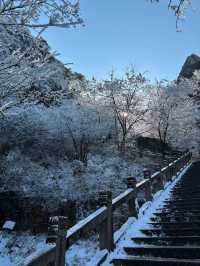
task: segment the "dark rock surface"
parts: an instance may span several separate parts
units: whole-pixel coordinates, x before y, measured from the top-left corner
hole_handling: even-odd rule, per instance
[[[34,233],[45,232],[47,231],[49,218],[50,216],[61,215],[69,217],[69,222],[70,226],[76,223],[76,203],[77,202],[65,199],[62,200],[61,199],[56,209],[55,204],[51,203],[57,199],[52,198],[54,197],[46,199],[42,197],[31,197],[19,195],[13,191],[6,191],[0,193],[0,228],[4,224],[6,220],[12,220],[16,222],[16,230],[30,230]],[[51,197],[51,195],[48,196]]]
[[[188,56],[184,64],[178,77],[178,81],[179,80],[182,78],[188,78],[188,79],[192,78],[193,74],[195,70],[200,70],[200,57],[198,55],[194,54],[193,54],[189,56]]]
[[[163,147],[163,144],[159,139],[147,137],[145,137],[141,136],[137,138],[137,144],[138,148],[143,149],[147,149],[153,152],[161,152]],[[171,148],[166,143],[165,147],[166,151],[170,152],[171,150]]]

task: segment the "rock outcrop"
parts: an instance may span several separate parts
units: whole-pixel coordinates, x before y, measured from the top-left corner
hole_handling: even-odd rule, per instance
[[[189,79],[192,78],[193,74],[194,74],[195,70],[200,70],[200,57],[198,55],[194,54],[193,54],[189,56],[188,56],[184,64],[178,77],[178,82],[181,78],[185,78]]]
[[[55,55],[51,50],[47,42],[41,37],[37,38],[31,35],[30,31],[22,27],[5,27],[4,25],[0,25],[0,40],[1,44],[0,51],[0,81],[1,85],[0,90],[0,105],[11,101],[18,105],[19,104],[24,103],[42,104],[49,107],[62,102],[63,100],[73,97],[70,91],[71,83],[72,85],[75,81],[76,87],[81,87],[86,81],[83,75],[74,72],[57,59]]]

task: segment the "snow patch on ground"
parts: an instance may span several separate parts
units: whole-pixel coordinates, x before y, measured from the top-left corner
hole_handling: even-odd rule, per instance
[[[9,230],[13,230],[15,226],[16,223],[14,221],[8,220],[4,223],[4,224],[2,228],[5,229]]]
[[[45,242],[46,236],[44,235],[36,236],[32,236],[28,233],[18,234],[14,232],[5,232],[1,231],[0,234],[0,265],[7,266],[14,266],[19,264],[33,253],[49,247]],[[146,228],[148,222],[154,211],[158,206],[162,208],[162,203],[165,198],[169,197],[171,189],[174,185],[181,177],[184,171],[178,178],[171,183],[169,183],[164,192],[157,192],[154,196],[154,201],[145,203],[140,210],[139,215],[139,219],[134,222],[133,231],[132,226],[127,232],[123,238],[123,241],[119,242],[117,250],[114,254],[121,253],[120,246],[128,243],[130,235],[141,236],[140,228],[142,227]],[[96,238],[91,238],[87,240],[81,240],[74,244],[70,248],[66,253],[67,266],[73,266],[77,265],[82,266],[87,264],[95,255],[99,250],[98,246],[98,242]],[[103,175],[103,170],[106,167],[112,169],[111,173],[113,173],[113,168],[111,167],[116,167],[116,160],[118,161],[117,156],[115,159],[105,160],[105,164],[106,165],[102,166],[102,162],[103,158],[96,156],[100,159],[97,160],[93,158],[94,160],[93,164],[98,165],[97,161],[99,160],[99,167],[103,169],[99,174],[102,178],[109,179],[110,175],[111,174]],[[134,170],[137,177],[137,174],[142,172],[143,166],[134,164]],[[96,177],[94,176],[94,180],[88,180],[93,177],[91,175],[87,177],[87,180],[91,182],[95,182]],[[128,172],[128,166],[124,172],[124,177],[126,177]],[[126,165],[122,162],[123,166],[119,165],[118,167],[122,169]],[[98,184],[96,184],[96,189],[98,189]],[[112,182],[114,182],[114,176]],[[138,175],[141,177],[143,175]]]
[[[32,253],[40,249],[45,246],[45,236],[43,235],[32,236],[28,233],[16,233],[12,232],[12,233],[1,231],[0,234],[0,265],[3,266],[13,266],[18,264]]]
[[[23,261],[28,259],[33,253],[37,252],[37,254],[46,250],[52,246],[45,243],[46,236],[44,235],[36,236],[32,236],[28,234],[18,234],[14,233],[0,232],[0,266],[14,266],[19,265]],[[86,240],[80,240],[69,248],[69,249],[66,253],[66,266],[85,266],[88,261],[96,254],[98,247],[98,242],[94,237]]]
[[[72,246],[70,248],[66,253],[66,266],[85,266],[95,255],[98,249],[98,243],[96,239],[90,239],[88,240],[81,240]]]

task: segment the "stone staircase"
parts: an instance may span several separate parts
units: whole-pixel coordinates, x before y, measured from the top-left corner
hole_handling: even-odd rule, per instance
[[[163,208],[157,208],[151,219],[148,228],[140,229],[144,236],[140,237],[129,236],[133,245],[123,246],[124,255],[117,256],[112,259],[112,264],[118,266],[141,266],[145,265],[148,266],[165,265],[169,266],[200,265],[200,163],[198,162],[193,164],[191,168],[182,177],[175,185],[171,194],[170,198],[165,200]]]

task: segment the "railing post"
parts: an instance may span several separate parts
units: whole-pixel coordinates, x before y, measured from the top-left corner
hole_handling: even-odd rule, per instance
[[[177,164],[173,163],[173,176],[175,176],[176,178],[177,174],[175,173],[177,173],[176,169],[176,165]]]
[[[68,221],[66,217],[62,216],[55,216],[50,218],[49,224],[50,223],[49,231],[51,234],[47,240],[47,242],[56,242],[55,263],[55,266],[65,266],[65,256],[67,245],[66,234],[67,236],[67,229]]]
[[[113,251],[114,249],[114,239],[113,222],[113,218],[112,199],[112,192],[110,191],[106,191],[104,192],[100,192],[100,200],[102,207],[104,204],[107,208],[107,217],[104,222],[100,225],[99,240],[100,238],[100,248],[101,250],[106,249],[109,251]]]
[[[157,185],[156,183],[157,187],[157,191],[165,189],[164,188],[164,179],[162,173],[160,166],[158,170],[159,174],[156,180]]]
[[[170,180],[171,182],[174,175],[174,166],[172,164],[170,167]]]
[[[145,200],[147,201],[151,201],[152,199],[152,187],[151,174],[150,170],[145,169],[143,172],[144,176],[144,179],[148,179],[148,180],[145,184],[144,192],[145,194]]]
[[[166,177],[163,171],[161,170],[163,169],[162,165],[159,165],[159,169],[160,175],[162,181],[163,187],[164,188],[166,181],[167,183]]]
[[[63,216],[59,216],[58,219],[58,235],[56,243],[56,257],[55,266],[65,266],[65,255],[67,243],[66,239],[67,231],[66,229],[67,225],[67,218]]]
[[[178,167],[178,172],[180,172],[181,168],[181,161],[180,158],[177,165],[178,165],[177,169]]]
[[[135,202],[137,197],[136,182],[137,182],[135,178],[133,177],[128,177],[127,180],[127,188],[132,188],[134,191],[134,197],[128,201],[128,207],[129,217],[137,217],[137,213],[136,202]]]
[[[149,179],[151,183],[151,171],[148,169],[144,169],[143,172],[144,179]]]
[[[177,163],[174,163],[174,169],[176,178],[177,176],[178,170]]]
[[[168,165],[165,171],[166,181],[169,182],[170,180],[171,172],[170,174],[171,171],[169,167]]]

